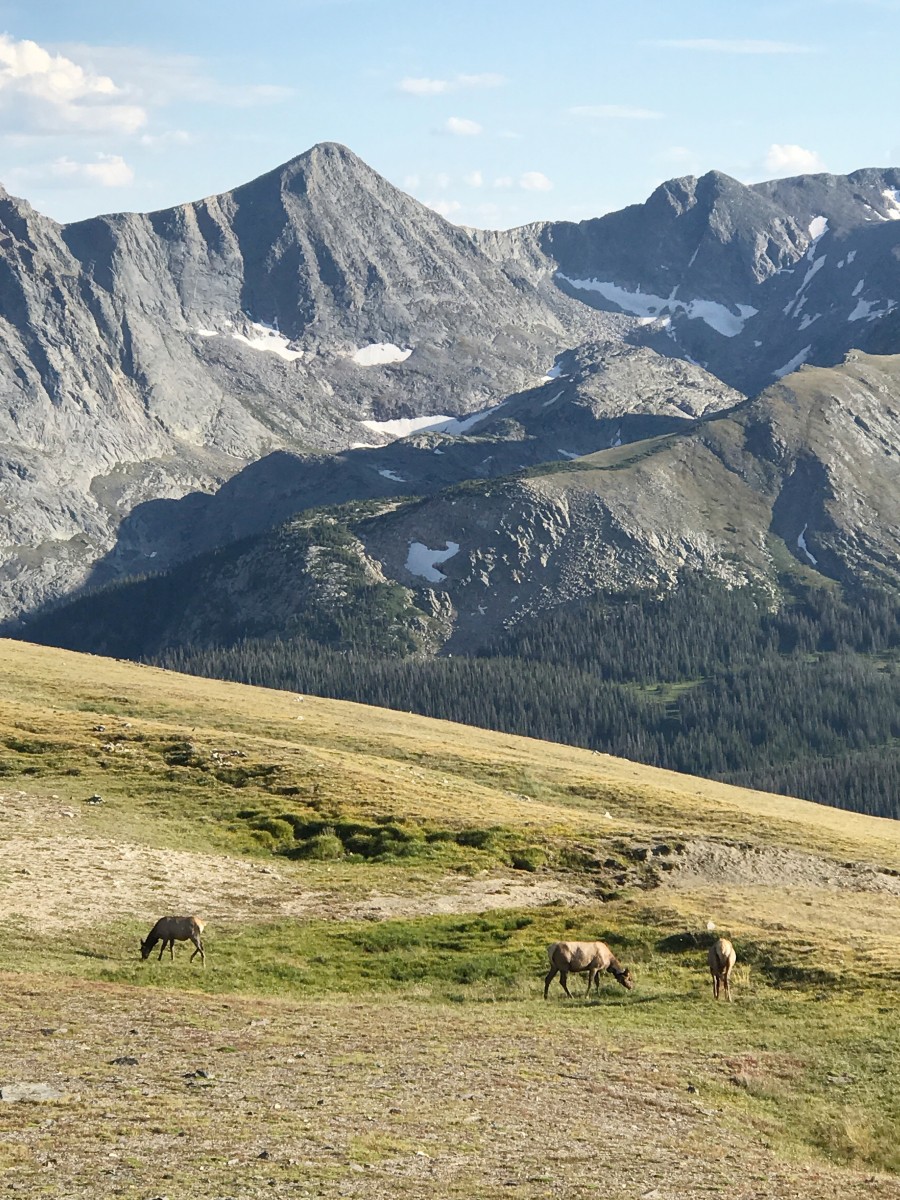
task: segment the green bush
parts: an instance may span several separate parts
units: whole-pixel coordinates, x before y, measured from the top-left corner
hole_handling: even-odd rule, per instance
[[[535,872],[546,863],[547,856],[544,850],[536,846],[518,848],[511,853],[511,863],[514,869],[531,872]]]
[[[455,840],[459,846],[483,850],[494,850],[498,848],[497,829],[480,829],[476,828],[463,830],[456,834]]]
[[[344,856],[344,845],[333,829],[329,827],[310,838],[303,848],[303,857],[319,861],[328,861],[340,859]]]
[[[251,824],[251,829],[256,832],[263,832],[269,834],[275,844],[294,844],[294,826],[287,821],[274,817],[263,817],[254,819]]]
[[[262,848],[271,852],[275,852],[277,848],[277,843],[272,834],[264,830],[255,829],[251,831],[251,837],[256,844]]]

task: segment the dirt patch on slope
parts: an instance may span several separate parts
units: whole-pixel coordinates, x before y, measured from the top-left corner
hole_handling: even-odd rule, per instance
[[[286,917],[309,919],[377,919],[536,906],[561,901],[575,905],[596,902],[592,891],[548,877],[526,879],[506,876],[444,877],[419,894],[373,894],[357,898],[304,886],[300,869],[289,864],[271,866],[257,861],[183,851],[162,850],[101,839],[65,835],[46,837],[13,837],[0,842],[0,911],[5,917],[47,931],[85,927],[124,917],[151,919],[169,911],[194,912],[208,920],[242,921]]]
[[[694,887],[701,883],[738,886],[795,887],[882,893],[900,896],[900,874],[865,863],[841,862],[788,849],[716,841],[696,840],[685,843],[664,879],[672,887]]]

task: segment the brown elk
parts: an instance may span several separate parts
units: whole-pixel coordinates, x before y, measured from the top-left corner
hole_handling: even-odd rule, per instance
[[[205,967],[205,954],[201,937],[205,923],[194,916],[170,916],[160,918],[140,945],[141,957],[146,960],[157,943],[162,942],[158,958],[159,961],[168,945],[170,953],[170,959],[174,961],[174,942],[190,940],[196,947],[189,961],[192,962],[198,953],[201,958],[201,962]]]
[[[591,987],[595,984],[598,992],[601,971],[609,971],[622,986],[629,990],[633,988],[634,981],[630,971],[622,966],[605,943],[598,942],[557,942],[550,945],[547,952],[551,968],[545,978],[544,999],[547,999],[550,984],[558,973],[561,985],[567,996],[571,997],[567,984],[569,973],[588,973],[588,985],[586,995],[590,995]]]
[[[712,977],[714,999],[718,1000],[723,983],[727,1001],[731,1001],[730,977],[736,961],[736,953],[731,942],[724,938],[719,938],[710,948],[708,954],[709,967]]]

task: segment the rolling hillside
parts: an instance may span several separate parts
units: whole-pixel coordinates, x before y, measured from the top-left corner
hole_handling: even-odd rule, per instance
[[[900,646],[898,492],[900,357],[853,353],[838,368],[804,368],[754,398],[721,411],[697,374],[670,376],[671,411],[653,390],[660,377],[658,363],[643,377],[633,356],[564,365],[573,374],[512,399],[460,438],[429,434],[395,444],[389,468],[367,461],[352,476],[360,490],[348,504],[308,509],[266,532],[253,532],[251,497],[313,503],[315,479],[348,482],[346,457],[310,466],[259,468],[215,502],[168,506],[154,518],[170,540],[178,527],[231,529],[246,536],[170,569],[98,589],[27,622],[28,639],[80,650],[146,659],[181,670],[379,704],[560,741],[881,815],[900,815],[896,661]],[[567,421],[603,440],[604,449],[496,477],[426,484],[427,460],[458,466],[496,459],[498,470],[563,437]],[[634,441],[610,445],[627,418],[615,407],[649,378],[655,412]],[[677,425],[674,404],[696,404],[701,416]],[[424,496],[385,495],[381,487],[412,491],[420,481]],[[136,538],[152,530],[150,517],[136,524]]]
[[[12,1100],[17,1083],[44,1083],[51,1098],[3,1105],[6,1128],[0,1159],[13,1195],[303,1195],[517,1197],[595,1194],[599,1177],[608,1196],[700,1197],[723,1189],[737,1197],[898,1196],[897,1099],[889,1068],[900,1047],[895,1005],[900,929],[900,828],[894,823],[652,769],[602,755],[389,711],[206,680],[12,641],[0,643],[0,973],[0,1094]],[[597,1000],[541,999],[544,944],[559,937],[606,938],[639,980],[632,994],[605,983]],[[179,909],[206,917],[208,968],[138,958],[137,943],[155,917]],[[710,921],[739,947],[735,1004],[714,1006],[704,968]]]

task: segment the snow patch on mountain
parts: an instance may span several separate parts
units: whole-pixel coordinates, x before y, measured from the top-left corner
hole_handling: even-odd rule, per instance
[[[406,482],[405,478],[388,469],[381,469],[377,471],[379,475],[394,482],[402,483]]]
[[[738,315],[721,303],[705,299],[681,300],[675,298],[674,291],[666,298],[639,290],[630,291],[612,282],[593,279],[576,279],[559,272],[559,277],[578,290],[595,291],[624,311],[641,318],[654,319],[666,312],[682,311],[691,319],[699,319],[724,336],[731,338],[741,333],[747,320],[759,311],[750,305],[737,304]]]
[[[440,582],[446,579],[446,575],[436,569],[436,564],[444,562],[458,553],[460,547],[458,543],[447,540],[445,544],[446,550],[434,550],[429,548],[423,543],[415,541],[410,542],[405,567],[408,572],[432,582]]]
[[[806,556],[809,561],[813,566],[817,565],[817,558],[812,555],[808,548],[805,538],[805,534],[808,527],[808,522],[803,527],[797,538],[797,546]]]
[[[812,348],[811,343],[800,351],[783,366],[777,369],[773,373],[774,377],[779,379],[793,372],[806,362],[807,357]]]
[[[820,258],[812,257],[810,266],[806,272],[794,296],[783,309],[785,316],[790,315],[792,308],[795,316],[799,316],[806,299],[805,291],[814,277],[821,269],[827,260],[828,255],[824,255]],[[813,242],[807,255],[808,259],[814,253],[816,242]]]
[[[392,343],[375,343],[356,349],[350,356],[353,362],[364,367],[404,362],[412,353],[412,348],[403,349]]]
[[[303,358],[303,352],[289,349],[290,340],[274,327],[261,322],[250,322],[248,327],[251,332],[249,334],[232,330],[229,335],[235,340],[255,350],[272,353],[286,361],[295,361]]]
[[[808,231],[812,241],[807,251],[807,258],[812,259],[814,256],[816,243],[828,232],[828,221],[826,217],[821,215],[817,215],[809,222]]]
[[[466,433],[475,425],[504,406],[506,400],[499,404],[473,414],[468,417],[460,419],[455,418],[449,419],[445,425],[441,426],[439,431],[452,435],[458,435]]]
[[[413,433],[428,430],[440,430],[454,418],[444,415],[433,415],[408,418],[400,418],[386,421],[364,420],[360,422],[366,428],[394,439],[405,437]]]
[[[888,315],[897,306],[897,302],[893,300],[879,301],[881,300],[869,301],[858,299],[856,306],[848,316],[848,323],[860,320],[871,320]]]
[[[885,189],[882,193],[885,203],[887,218],[893,220],[900,220],[900,190],[894,189]]]

